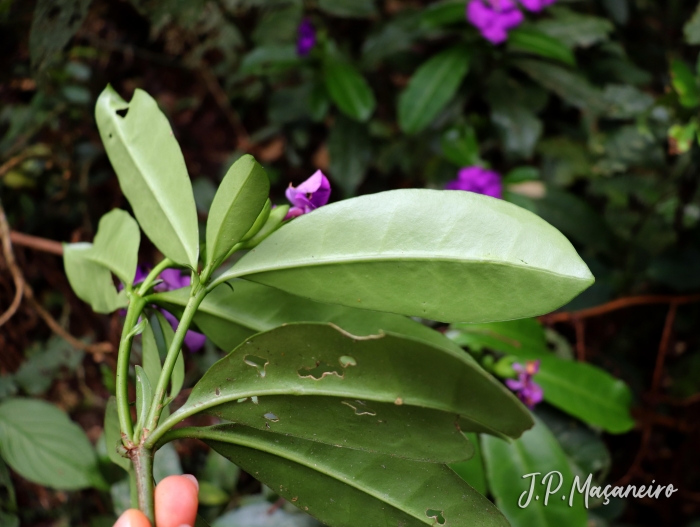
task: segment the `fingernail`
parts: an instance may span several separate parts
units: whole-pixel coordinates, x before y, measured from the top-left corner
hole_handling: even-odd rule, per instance
[[[184,524],[182,525],[178,526],[180,527],[191,527],[191,526]]]
[[[195,476],[190,474],[184,474],[183,476],[193,482],[198,490],[199,490],[199,485],[197,480]],[[182,527],[191,527],[190,526],[183,526],[179,526]]]

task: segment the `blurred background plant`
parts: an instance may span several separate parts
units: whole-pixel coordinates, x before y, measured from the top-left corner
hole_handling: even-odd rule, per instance
[[[699,462],[700,333],[698,329],[700,277],[699,80],[700,11],[694,1],[576,0],[511,2],[508,20],[486,0],[473,0],[468,17],[466,1],[392,0],[0,0],[0,231],[4,253],[0,269],[0,400],[22,395],[51,402],[35,410],[61,422],[57,406],[82,427],[65,429],[95,445],[99,470],[91,480],[41,487],[0,464],[0,525],[110,525],[129,500],[123,472],[108,463],[101,420],[111,391],[120,316],[97,316],[73,295],[62,270],[60,242],[91,241],[100,216],[114,207],[128,208],[99,140],[93,116],[94,99],[108,82],[128,99],[137,87],[149,91],[169,116],[192,177],[200,220],[204,221],[218,182],[234,159],[250,152],[264,165],[273,186],[273,201],[284,203],[284,190],[320,168],[332,181],[331,201],[394,188],[419,187],[471,190],[501,197],[538,214],[569,236],[597,278],[596,285],[562,311],[539,320],[484,327],[440,327],[498,376],[511,377],[513,361],[542,360],[533,380],[544,387],[544,401],[535,412],[560,448],[576,472],[593,473],[599,482],[649,484],[652,479],[682,489],[670,500],[619,500],[588,513],[589,525],[685,525],[700,518]],[[307,525],[314,523],[196,441],[182,441],[160,454],[159,475],[188,471],[201,477],[202,514],[216,526]],[[574,403],[613,385],[616,377],[631,388],[616,392],[620,406],[633,404],[634,423],[627,414],[602,418],[593,407]],[[185,387],[222,354],[210,341],[191,359]],[[0,434],[19,410],[0,402]],[[513,455],[482,442],[488,477],[489,458]],[[154,247],[144,242],[140,259],[148,265],[157,260]],[[498,482],[482,480],[483,488],[500,500]],[[598,366],[582,377],[576,361]],[[564,388],[573,384],[586,387],[578,394]],[[465,478],[475,477],[468,467],[461,467]],[[539,527],[524,517],[521,526]]]

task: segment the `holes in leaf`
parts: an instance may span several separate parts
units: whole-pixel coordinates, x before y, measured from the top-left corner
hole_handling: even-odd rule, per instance
[[[347,401],[342,401],[342,405],[343,404],[352,408],[357,416],[367,415],[372,416],[376,416],[376,412],[367,407],[367,405],[364,401],[356,400],[351,403]]]
[[[264,414],[264,418],[272,422],[277,422],[280,420],[279,419],[274,413],[270,412]]]
[[[269,362],[269,361],[263,358],[253,355],[248,355],[244,357],[244,362],[248,365],[256,368],[261,378],[266,376],[265,368]]]
[[[445,525],[446,521],[442,510],[427,509],[426,512],[426,516],[435,520],[435,522],[439,525]]]
[[[343,373],[340,367],[333,367],[321,361],[316,361],[316,368],[302,368],[298,370],[298,375],[302,378],[311,378],[315,380],[319,380],[328,375],[335,375],[341,378],[343,377]]]
[[[220,388],[218,386],[215,390],[215,392],[216,396],[220,396],[221,392]]]
[[[339,360],[340,364],[343,368],[347,368],[349,366],[356,366],[357,364],[356,360],[353,357],[349,356],[341,356]]]
[[[125,118],[128,112],[129,108],[128,107],[123,109],[117,110],[115,112],[116,114],[123,118]]]

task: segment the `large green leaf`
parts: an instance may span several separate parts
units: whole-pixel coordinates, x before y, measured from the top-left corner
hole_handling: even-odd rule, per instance
[[[611,433],[623,433],[629,431],[635,424],[630,414],[632,395],[628,385],[594,365],[559,359],[547,349],[543,328],[534,320],[520,320],[518,321],[471,325],[461,324],[452,326],[459,329],[459,334],[451,334],[457,343],[479,349],[484,347],[517,356],[527,360],[540,360],[540,372],[534,376],[534,381],[543,387],[545,401],[591,425],[600,427]]]
[[[327,90],[331,98],[341,111],[349,117],[358,121],[367,121],[375,109],[376,101],[373,92],[362,75],[350,64],[334,58],[328,58],[324,64],[324,78]]]
[[[70,420],[67,415],[54,406],[43,401],[31,399],[14,398],[3,401],[0,405],[0,455],[15,471],[28,480],[41,485],[64,490],[72,490],[94,486],[104,488],[106,485],[98,471],[96,454],[82,429]]]
[[[469,192],[405,189],[364,196],[328,205],[296,219],[273,234],[219,278],[218,282],[241,277],[319,301],[446,321],[479,322],[520,318],[546,313],[563,305],[592,284],[593,276],[566,238],[554,228],[533,214],[509,203]]]
[[[197,268],[199,239],[196,208],[191,185],[182,153],[166,117],[160,110],[156,102],[144,91],[137,89],[131,101],[127,103],[108,85],[98,99],[95,112],[100,135],[120,183],[122,191],[129,201],[142,229],[163,254],[177,263]]]
[[[125,284],[131,285],[135,277],[138,261],[138,251],[140,243],[140,231],[137,223],[128,212],[115,208],[100,219],[97,232],[94,239],[93,246],[88,255],[91,260],[109,269]]]
[[[232,426],[228,431],[202,430],[199,434],[209,445],[298,507],[332,527],[354,525],[360,519],[366,527],[384,527],[388,525],[399,525],[404,527],[441,525],[462,526],[507,526],[506,520],[493,505],[444,465],[411,461],[391,456],[374,454],[307,441],[282,435],[256,431],[249,428]]]
[[[488,491],[485,471],[483,459],[479,442],[479,435],[475,433],[468,433],[467,436],[474,448],[474,454],[471,459],[450,464],[450,468],[454,471],[471,486],[480,493],[485,495]]]
[[[80,299],[90,304],[93,310],[98,313],[110,313],[128,304],[125,291],[118,292],[112,280],[110,270],[92,259],[93,245],[89,243],[63,244],[63,257],[66,274],[73,290]]]
[[[234,245],[242,239],[253,225],[264,206],[269,194],[269,180],[263,168],[249,155],[244,155],[232,165],[221,183],[212,203],[209,213],[206,230],[206,265],[219,263]]]
[[[365,337],[355,337],[329,324],[289,324],[252,337],[209,369],[193,389],[187,402],[172,417],[172,421],[249,397],[296,395],[341,398],[328,411],[338,411],[349,417],[353,414],[343,400],[356,407],[354,400],[364,401],[371,409],[376,402],[402,406],[408,416],[410,407],[433,410],[461,416],[459,427],[465,431],[479,431],[516,437],[531,424],[529,414],[507,390],[461,353],[444,350],[416,340],[389,334]],[[302,405],[302,398],[291,398]]]
[[[489,487],[499,508],[508,519],[513,527],[585,527],[587,523],[587,515],[580,496],[575,497],[573,507],[569,507],[569,496],[574,480],[574,473],[566,456],[552,434],[540,420],[536,418],[536,425],[519,439],[509,443],[489,436],[482,436],[482,451],[484,456]],[[557,493],[550,495],[546,507],[544,501],[547,485],[541,483],[544,476],[553,471],[557,472],[561,475],[562,485]],[[523,476],[539,472],[531,501],[526,507],[520,507],[519,502],[524,505],[527,499],[532,479]],[[554,475],[551,485],[552,492],[557,488],[559,477]]]
[[[468,49],[463,46],[457,46],[448,49],[434,56],[420,66],[411,79],[407,88],[399,97],[398,108],[398,124],[405,133],[414,134],[426,128],[451,100],[468,71],[471,55]]]

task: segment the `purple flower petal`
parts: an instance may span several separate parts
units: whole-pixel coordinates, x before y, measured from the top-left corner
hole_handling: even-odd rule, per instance
[[[458,173],[457,179],[448,182],[445,186],[445,190],[457,190],[468,191],[490,196],[498,199],[502,199],[502,184],[500,175],[493,171],[488,170],[477,166],[472,167],[463,167]]]
[[[190,330],[188,330],[185,336],[184,341],[185,346],[189,349],[190,352],[195,352],[200,350],[204,345],[206,338],[203,334]],[[161,312],[166,320],[170,323],[172,329],[176,331],[179,323],[179,320],[171,313],[165,310],[161,309]]]
[[[516,363],[511,367],[518,373],[518,379],[505,379],[506,386],[514,392],[523,403],[532,409],[537,404],[543,400],[543,389],[533,381],[533,376],[539,371],[540,361],[529,361],[524,365]]]
[[[468,3],[466,12],[467,20],[478,29],[485,38],[494,44],[499,44],[503,42],[507,39],[507,30],[511,29],[522,23],[524,16],[513,0],[472,0]]]
[[[520,2],[528,11],[538,12],[550,5],[554,4],[557,0],[520,0]]]
[[[316,46],[316,31],[312,23],[308,18],[304,18],[301,22],[298,28],[297,51],[298,55],[305,56]]]
[[[178,289],[189,286],[191,283],[191,277],[189,274],[185,274],[179,269],[166,269],[160,273],[159,278],[163,280],[163,282],[155,286],[153,290],[160,292]]]
[[[294,187],[290,184],[285,193],[286,197],[294,207],[287,214],[286,219],[298,216],[309,212],[328,203],[331,191],[331,186],[329,181],[321,171],[317,170],[314,174],[297,187]]]

